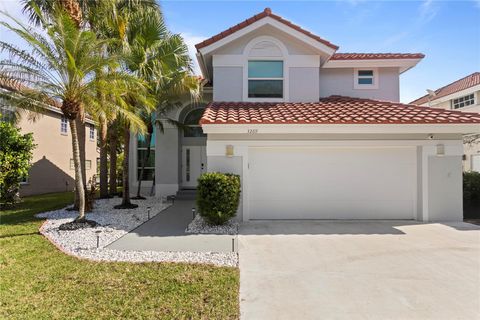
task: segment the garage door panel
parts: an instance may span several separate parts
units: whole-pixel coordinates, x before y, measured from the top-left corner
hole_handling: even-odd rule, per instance
[[[250,150],[250,176],[249,191],[251,219],[412,219],[414,214],[414,197],[416,190],[412,190],[416,183],[415,166],[415,150],[411,148],[258,148]]]

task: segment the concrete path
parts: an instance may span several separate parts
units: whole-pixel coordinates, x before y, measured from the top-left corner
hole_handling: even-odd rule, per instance
[[[240,228],[239,242],[240,274],[240,306],[242,319],[388,319],[480,319],[480,226],[465,223],[449,224],[425,224],[402,221],[377,222],[277,221],[247,223]]]
[[[146,251],[178,251],[201,252],[232,252],[232,238],[235,242],[235,252],[237,249],[236,236],[228,235],[194,235],[185,233],[185,229],[192,220],[192,209],[195,205],[194,201],[190,200],[177,200],[174,204],[154,217],[106,247],[106,248],[121,250],[137,251],[141,250]]]

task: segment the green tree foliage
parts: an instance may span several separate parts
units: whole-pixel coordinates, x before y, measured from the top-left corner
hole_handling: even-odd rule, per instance
[[[22,179],[28,175],[28,171],[31,165],[32,152],[35,147],[32,134],[30,133],[22,135],[19,129],[12,124],[7,122],[0,122],[0,202],[6,204],[13,204],[18,198],[18,193]]]
[[[463,175],[463,196],[465,201],[480,201],[480,173],[478,172],[470,171],[472,172],[464,172]]]

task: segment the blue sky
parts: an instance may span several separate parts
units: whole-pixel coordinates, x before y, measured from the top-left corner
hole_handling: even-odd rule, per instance
[[[173,32],[182,34],[194,53],[193,45],[244,20],[268,7],[275,13],[332,42],[340,47],[339,52],[420,52],[426,54],[426,58],[414,68],[401,75],[401,102],[408,102],[424,94],[426,88],[435,89],[476,71],[480,71],[480,0],[472,1],[374,1],[351,0],[349,1],[222,1],[160,1],[168,26]],[[9,11],[16,15],[20,14],[18,0],[0,0],[0,9]],[[9,35],[0,34],[2,38]]]

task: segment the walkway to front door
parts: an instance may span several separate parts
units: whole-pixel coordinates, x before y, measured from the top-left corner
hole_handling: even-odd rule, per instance
[[[176,200],[175,204],[161,212],[150,220],[125,235],[108,246],[109,249],[125,250],[132,251],[177,251],[200,252],[232,252],[232,238],[235,244],[234,248],[236,252],[237,246],[237,236],[227,235],[194,235],[185,233],[185,229],[192,220],[192,209],[195,205],[193,200]]]

